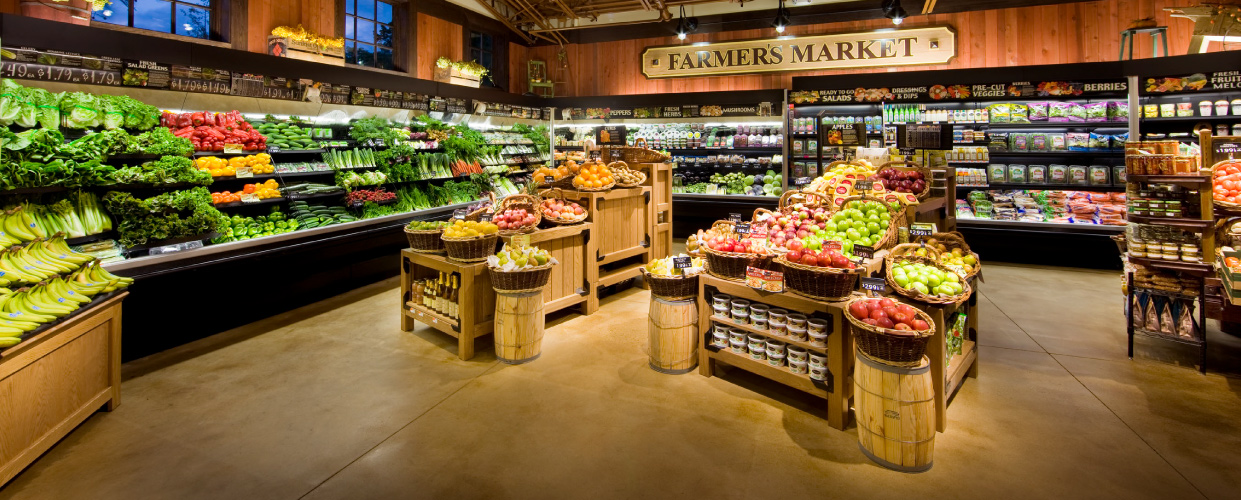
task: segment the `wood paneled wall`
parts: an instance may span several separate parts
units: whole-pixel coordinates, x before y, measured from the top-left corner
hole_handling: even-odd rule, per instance
[[[1119,34],[1132,20],[1154,16],[1159,24],[1169,27],[1169,50],[1173,55],[1186,54],[1193,23],[1185,19],[1174,19],[1162,8],[1197,4],[1191,0],[1097,0],[1090,2],[909,17],[903,27],[947,25],[956,28],[958,36],[958,57],[947,65],[760,74],[650,80],[640,73],[639,55],[646,46],[773,37],[774,29],[749,30],[690,36],[682,43],[673,36],[567,46],[569,69],[562,78],[553,70],[559,96],[582,96],[771,89],[790,88],[793,76],[908,71],[1112,61],[1119,57]],[[810,35],[892,28],[889,20],[789,27],[788,35]],[[553,68],[559,46],[527,48],[524,57],[545,60]],[[1138,57],[1151,57],[1151,42],[1144,35],[1134,44]],[[525,67],[511,73],[513,89],[525,88]],[[520,56],[514,49],[513,58]]]
[[[418,17],[417,37],[418,65],[416,77],[429,80],[433,78],[433,65],[435,60],[442,56],[456,61],[463,59],[463,51],[464,35],[462,25],[451,22],[419,12]]]
[[[294,26],[301,25],[311,32],[329,35],[337,34],[336,20],[337,0],[249,0],[247,8],[248,22],[247,45],[248,50],[254,52],[266,52],[267,35],[277,26]]]

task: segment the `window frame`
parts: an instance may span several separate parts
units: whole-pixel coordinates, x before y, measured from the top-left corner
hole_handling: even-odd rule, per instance
[[[499,88],[496,79],[497,75],[496,68],[498,60],[497,47],[498,44],[497,37],[486,31],[471,29],[468,35],[468,41],[465,45],[465,50],[468,51],[467,60],[473,60],[482,65],[482,55],[487,54],[491,56],[491,66],[488,70],[488,74],[484,78],[484,82],[490,82],[490,84],[484,83],[482,84],[493,88]],[[477,49],[472,45],[476,34],[482,37],[486,37],[491,43],[491,49],[485,49],[480,45]],[[479,57],[474,57],[474,51],[478,51]]]
[[[224,34],[229,32],[229,15],[230,9],[229,0],[211,0],[207,7],[184,0],[162,0],[171,4],[170,31],[163,31],[134,26],[135,9],[132,3],[138,1],[158,1],[156,0],[131,0],[127,6],[128,18],[124,24],[94,19],[93,14],[90,21],[92,25],[124,30],[133,30],[140,33],[149,33],[193,41],[228,42]],[[180,34],[176,32],[177,27],[176,18],[178,5],[207,10],[209,27],[207,37],[203,38]]]
[[[408,72],[406,57],[409,49],[410,32],[409,19],[410,3],[405,0],[375,0],[385,2],[393,6],[391,26],[393,31],[392,40],[392,68],[382,68],[372,65],[366,65],[348,62],[349,55],[346,51],[346,67],[360,68],[383,71],[402,72]],[[346,14],[346,0],[337,0],[336,35],[345,39],[346,43],[354,41],[356,54],[357,32],[352,39],[346,37],[345,24],[350,16],[357,17],[355,4],[355,14]],[[361,42],[376,47],[381,47],[378,43]],[[377,20],[367,19],[378,24]]]
[[[491,85],[484,83],[480,86],[507,91],[509,86],[508,78],[509,60],[509,45],[510,41],[507,32],[500,32],[485,24],[467,21],[463,27],[463,35],[462,56],[463,60],[472,60],[472,34],[477,33],[490,36],[492,41],[492,60],[493,66],[486,79],[490,79]]]

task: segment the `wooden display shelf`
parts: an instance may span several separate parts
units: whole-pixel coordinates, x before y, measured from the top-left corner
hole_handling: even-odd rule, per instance
[[[703,353],[708,359],[721,361],[728,365],[737,367],[821,398],[830,399],[831,394],[826,385],[819,385],[806,374],[796,374],[788,371],[787,367],[775,367],[764,361],[755,360],[746,355],[737,354],[728,349],[711,346],[702,349]]]
[[[0,393],[6,396],[0,400],[0,415],[5,415],[5,430],[0,435],[0,487],[5,484],[101,408],[110,411],[120,405],[121,371],[121,307],[126,291],[109,297],[98,299],[57,324],[31,336],[16,346],[0,351]]]
[[[712,321],[711,295],[716,292],[808,315],[814,315],[828,320],[829,330],[827,353],[828,382],[820,384],[812,381],[807,377],[729,352],[725,348],[716,353],[710,348],[700,349],[699,373],[709,377],[714,375],[717,362],[722,362],[826,399],[828,425],[843,431],[849,424],[853,389],[852,376],[854,359],[853,352],[853,340],[845,325],[843,302],[821,302],[789,293],[772,293],[752,289],[744,284],[704,274],[699,279],[698,305],[701,325],[709,325]],[[701,328],[699,341],[702,346],[711,346],[711,328]]]
[[[1133,223],[1163,225],[1192,229],[1205,230],[1214,225],[1214,221],[1209,219],[1176,218],[1170,217],[1157,217],[1138,215],[1127,215],[1127,221]]]
[[[599,271],[598,286],[609,286],[617,284],[621,282],[641,276],[641,272],[640,268],[646,264],[642,262],[638,262],[608,271]]]
[[[731,328],[737,328],[752,333],[760,335],[811,351],[826,354],[828,350],[826,346],[822,347],[814,346],[805,341],[795,340],[786,336],[779,335],[770,330],[762,330],[755,328],[751,325],[738,323],[729,318],[725,318],[712,314],[710,318],[713,323],[718,323],[729,326]]]
[[[569,190],[563,191],[565,198],[582,204],[588,211],[587,221],[595,223],[596,227],[604,228],[596,239],[596,260],[602,264],[646,253],[652,236],[648,208],[651,202],[651,188],[647,186],[633,188],[620,188],[602,192],[590,192]]]
[[[405,248],[401,253],[401,328],[405,331],[413,331],[415,320],[458,339],[458,357],[463,360],[472,359],[475,349],[474,340],[478,337],[490,334],[494,329],[493,319],[495,304],[495,294],[491,286],[485,263],[461,263],[449,260],[441,255],[422,254]],[[461,280],[459,293],[460,307],[460,321],[455,321],[412,302],[413,281],[436,276],[440,272],[459,274]]]
[[[459,335],[457,331],[458,325],[457,321],[419,304],[409,301],[405,303],[407,307],[406,315],[411,316],[418,321],[436,328],[455,337]],[[445,328],[440,328],[441,323]]]
[[[960,386],[966,376],[974,366],[977,356],[977,347],[975,342],[970,340],[964,340],[962,344],[962,353],[954,354],[948,364],[948,373],[945,382],[944,392],[946,397],[950,398]],[[976,374],[970,376],[976,377]]]
[[[537,230],[529,235],[531,245],[547,251],[560,263],[553,266],[547,286],[543,288],[544,314],[571,307],[580,307],[581,314],[590,315],[598,309],[598,296],[595,284],[598,280],[594,248],[596,226],[592,223],[586,222],[579,224],[560,226]],[[506,244],[511,240],[511,235],[502,238]]]
[[[1211,181],[1209,176],[1201,175],[1197,176],[1187,175],[1150,175],[1128,174],[1125,179],[1131,183],[1137,182],[1142,183],[1167,183],[1190,184],[1203,184]]]

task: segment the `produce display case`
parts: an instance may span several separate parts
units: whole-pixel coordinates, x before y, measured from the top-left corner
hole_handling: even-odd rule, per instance
[[[552,99],[560,111],[555,126],[557,159],[588,158],[598,155],[598,148],[605,145],[599,134],[605,130],[607,142],[617,145],[643,144],[647,147],[668,152],[672,167],[670,189],[672,204],[677,216],[671,231],[679,238],[715,218],[722,207],[726,212],[749,213],[758,207],[771,208],[787,186],[786,144],[783,114],[783,90],[766,91],[717,92]],[[744,194],[747,189],[753,190],[756,184],[761,186],[751,194]]]
[[[235,110],[269,140],[262,150],[243,143],[241,151],[199,151],[189,159],[196,163],[213,155],[228,164],[231,159],[263,153],[271,156],[271,170],[216,172],[207,190],[218,195],[246,190],[245,185],[274,183],[277,196],[229,201],[210,199],[226,219],[218,230],[130,244],[127,259],[107,263],[109,270],[172,289],[191,281],[202,297],[228,295],[233,285],[212,276],[254,276],[284,285],[271,291],[264,307],[211,316],[168,335],[153,319],[177,304],[158,294],[141,294],[130,299],[125,359],[133,359],[243,324],[393,275],[389,254],[405,246],[401,227],[410,220],[442,219],[473,202],[485,183],[495,190],[517,191],[523,170],[551,155],[536,149],[507,155],[496,139],[520,126],[526,131],[551,124],[539,101],[488,89],[468,89],[405,77],[323,65],[168,40],[153,45],[149,36],[0,15],[5,46],[76,52],[88,47],[106,53],[89,55],[149,59],[157,64],[146,71],[171,71],[148,79],[145,87],[130,86],[119,77],[126,63],[90,70],[89,79],[80,71],[37,71],[44,60],[5,60],[6,75],[27,77],[18,83],[57,92],[87,92],[99,95],[126,95],[157,108],[183,112]],[[428,113],[450,127],[465,123],[484,134],[472,144],[502,157],[517,158],[473,181],[455,164],[442,166],[447,176],[419,164],[424,157],[453,152],[407,133],[414,152],[410,156],[416,175],[384,182],[382,186],[350,184],[344,176],[374,176],[381,166],[346,164],[340,175],[328,166],[345,153],[365,151],[373,155],[388,149],[387,143],[354,140],[351,132],[363,119],[380,118],[403,124]],[[124,187],[140,200],[187,189],[188,185],[167,184]],[[381,199],[381,193],[443,193],[427,200],[396,203]],[[158,159],[160,155],[118,155],[106,161],[116,167]],[[346,187],[336,191],[307,190],[307,184]],[[480,160],[477,169],[493,166]],[[99,195],[118,187],[99,188]],[[486,106],[469,106],[471,99]]]
[[[1108,238],[1124,231],[1123,143],[1130,132],[1129,87],[1120,63],[1091,63],[1058,66],[907,72],[901,74],[797,77],[788,98],[793,107],[790,120],[796,130],[799,119],[809,119],[810,138],[817,140],[817,149],[802,147],[808,158],[789,160],[809,174],[813,166],[822,169],[849,149],[830,144],[842,140],[862,146],[882,146],[889,150],[857,150],[873,159],[910,158],[953,179],[956,194],[946,201],[944,218],[951,216],[984,255],[998,251],[1015,261],[1044,262],[1048,251],[1069,244],[1081,249],[1079,266],[1115,267],[1115,247]],[[921,149],[903,141],[915,128],[923,141],[934,141],[939,147]],[[1007,237],[1029,235],[1022,250],[1013,251]],[[794,186],[814,178],[791,175]]]

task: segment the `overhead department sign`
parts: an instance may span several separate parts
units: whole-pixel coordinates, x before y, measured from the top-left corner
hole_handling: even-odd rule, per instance
[[[890,66],[947,64],[956,54],[956,34],[949,26],[912,29],[756,40],[687,45],[649,47],[641,54],[643,73],[649,78],[667,78],[786,71],[795,71]]]

